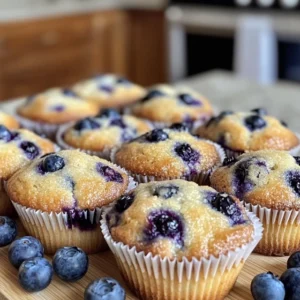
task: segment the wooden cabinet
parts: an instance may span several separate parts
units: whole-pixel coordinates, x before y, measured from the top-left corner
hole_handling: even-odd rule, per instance
[[[161,51],[163,40],[163,15],[159,12],[116,11],[106,11],[90,14],[18,22],[14,23],[0,24],[0,100],[18,97],[32,94],[54,86],[66,86],[97,73],[113,72],[126,76],[135,81],[147,85],[163,81],[164,77],[164,55]]]

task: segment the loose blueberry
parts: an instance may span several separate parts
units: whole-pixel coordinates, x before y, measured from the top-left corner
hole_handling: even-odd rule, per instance
[[[300,251],[296,251],[298,252],[294,252],[289,258],[287,262],[287,266],[288,270],[290,268],[300,268]]]
[[[34,258],[35,257],[43,257],[44,253],[44,249],[40,241],[30,236],[25,236],[23,237],[18,239],[13,242],[10,246],[8,250],[8,257],[10,262],[15,268],[19,268],[23,261]]]
[[[248,117],[244,120],[246,127],[251,131],[253,131],[261,129],[265,127],[266,127],[267,123],[266,122],[261,116],[257,115],[252,115]]]
[[[85,291],[84,296],[84,300],[125,300],[126,294],[124,289],[115,279],[111,278],[102,278],[94,281],[89,284]]]
[[[110,167],[102,164],[103,163],[97,163],[96,170],[104,177],[107,182],[114,182],[123,183],[123,178],[121,174]]]
[[[58,155],[54,154],[50,155],[49,155],[44,158],[41,164],[41,168],[43,172],[55,172],[59,170],[64,168],[65,164],[64,159]]]
[[[266,109],[264,108],[257,108],[253,109],[250,111],[261,116],[267,115],[268,113]]]
[[[145,137],[148,142],[158,142],[167,140],[169,137],[167,133],[162,129],[155,129],[151,131],[147,133],[146,133]]]
[[[280,122],[282,126],[283,125],[284,127],[288,127],[288,125],[285,121],[281,120]]]
[[[179,190],[179,187],[171,184],[167,185],[162,185],[155,188],[153,195],[156,196],[166,199],[168,199],[177,194]]]
[[[167,210],[159,210],[153,212],[149,214],[148,219],[148,227],[144,230],[146,240],[150,241],[160,237],[173,239],[180,247],[184,246],[183,236],[184,234],[184,227],[181,218],[178,214],[173,211]]]
[[[270,272],[266,272],[268,273],[263,273],[256,276],[254,278],[251,283],[251,292],[254,299],[255,300],[284,300],[285,296],[285,291],[283,283],[279,280],[277,276]]]
[[[143,102],[145,102],[154,98],[163,97],[167,95],[161,91],[157,90],[152,90],[150,91],[149,91],[145,97],[140,100]]]
[[[65,96],[74,98],[78,98],[78,96],[75,92],[70,89],[63,89],[62,92]]]
[[[118,213],[122,213],[130,207],[134,200],[134,194],[128,194],[120,197],[117,201],[115,205],[115,209]]]
[[[72,282],[78,281],[80,279],[85,275],[88,269],[89,261],[87,254],[81,249],[76,247],[63,247],[56,252],[53,258],[53,268],[55,272],[62,280]]]
[[[186,124],[182,123],[175,123],[171,125],[170,128],[171,129],[177,131],[189,131],[189,127]]]
[[[286,173],[286,180],[287,184],[291,187],[298,197],[300,197],[300,172],[296,171],[290,171]]]
[[[291,268],[284,272],[280,278],[281,282],[284,284],[285,292],[285,299],[292,300],[299,300],[300,290],[300,268]],[[278,298],[274,298],[272,299],[276,299]]]
[[[237,159],[234,157],[226,157],[223,162],[223,166],[228,166],[228,167],[232,165],[236,162],[237,162]]]
[[[187,105],[192,106],[201,106],[202,104],[203,103],[199,100],[192,97],[191,95],[187,94],[180,94],[178,97],[180,101]]]
[[[20,148],[24,151],[27,158],[31,160],[32,160],[37,157],[40,153],[40,151],[38,147],[33,143],[28,141],[24,141],[20,144]]]
[[[95,120],[91,118],[86,118],[79,121],[74,125],[74,129],[79,131],[84,130],[91,130],[95,129],[100,128],[100,124]]]
[[[197,151],[192,148],[189,144],[185,143],[179,144],[180,143],[176,144],[174,150],[177,155],[185,162],[190,165],[194,165],[195,164],[199,161],[200,155]]]
[[[99,114],[98,113],[97,117],[114,118],[119,119],[121,115],[115,110],[113,109],[105,109],[101,110]]]
[[[4,125],[0,125],[0,140],[3,140],[7,142],[7,141],[11,140],[12,134]]]
[[[212,200],[210,204],[211,204],[213,208],[230,218],[232,222],[232,225],[244,224],[245,222],[241,209],[229,195],[225,193],[218,193]]]
[[[38,257],[26,260],[22,263],[19,269],[19,281],[21,285],[26,291],[33,292],[37,292],[42,290],[46,288],[50,283],[52,279],[53,275],[53,269],[50,263],[44,258]]]
[[[0,247],[3,247],[8,245],[16,238],[17,234],[17,227],[15,221],[8,217],[4,216],[0,216]]]

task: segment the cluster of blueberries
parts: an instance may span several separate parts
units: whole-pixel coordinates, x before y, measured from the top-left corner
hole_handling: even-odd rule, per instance
[[[26,236],[16,239],[17,235],[17,226],[15,221],[7,217],[0,216],[0,248],[10,244],[8,251],[8,257],[10,262],[18,271],[19,284],[28,292],[35,292],[40,291],[48,287],[52,280],[54,273],[62,280],[68,282],[75,282],[81,279],[88,271],[89,261],[87,254],[82,249],[75,247],[65,247],[58,249],[53,257],[52,264],[44,257],[44,249],[40,241],[35,238],[30,236]],[[90,283],[86,289],[84,295],[84,300],[102,300],[106,299],[125,300],[125,291],[117,281],[111,278],[101,278]]]
[[[282,300],[286,299],[291,300],[300,300],[300,251],[297,251],[290,256],[287,262],[287,270],[282,274],[280,278],[271,272],[263,273],[258,275],[253,278],[251,285],[251,292],[253,296],[254,300]]]

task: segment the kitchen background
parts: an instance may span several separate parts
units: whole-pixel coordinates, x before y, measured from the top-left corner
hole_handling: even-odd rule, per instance
[[[297,82],[300,78],[300,0],[121,0],[0,0],[0,99],[4,100],[32,94],[54,86],[67,86],[81,79],[100,73],[113,72],[124,76],[140,84],[148,86],[156,83],[168,81],[172,82],[196,74],[215,69],[231,70],[239,76],[245,77],[263,84],[269,84],[281,79]]]

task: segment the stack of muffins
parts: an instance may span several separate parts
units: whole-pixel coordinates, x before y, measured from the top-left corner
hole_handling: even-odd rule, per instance
[[[48,254],[63,246],[77,246],[89,253],[97,253],[108,245],[115,257],[121,273],[128,284],[138,296],[145,299],[223,299],[230,291],[246,260],[253,250],[266,255],[285,255],[300,249],[299,213],[300,183],[300,157],[296,156],[300,149],[299,137],[287,128],[286,124],[268,115],[264,109],[255,109],[250,112],[224,111],[215,117],[211,104],[204,96],[186,88],[176,88],[166,85],[159,85],[146,89],[117,76],[109,74],[97,76],[79,83],[68,89],[56,88],[31,97],[17,110],[16,115],[22,126],[52,139],[53,143],[24,129],[16,129],[17,123],[3,116],[0,131],[0,158],[8,166],[2,170],[2,188],[0,207],[5,215],[15,208],[27,232],[41,240]],[[62,150],[55,153],[56,143]]]

